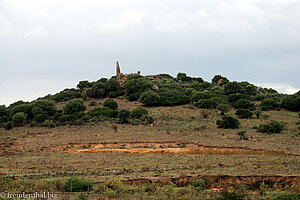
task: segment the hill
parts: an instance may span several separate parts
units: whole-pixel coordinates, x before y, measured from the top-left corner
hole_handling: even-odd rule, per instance
[[[258,199],[270,193],[267,198],[276,199],[278,195],[294,195],[288,193],[299,193],[300,177],[299,141],[300,131],[300,92],[293,95],[281,94],[272,89],[261,88],[247,82],[236,82],[220,75],[215,75],[209,83],[200,77],[191,77],[179,72],[176,78],[166,74],[141,77],[140,73],[124,75],[117,68],[117,75],[109,79],[103,78],[93,82],[80,81],[76,88],[66,89],[53,95],[48,95],[31,102],[18,101],[7,107],[0,106],[1,140],[0,148],[1,162],[0,191],[19,193],[28,193],[50,191],[57,194],[62,199],[74,198],[76,190],[67,187],[72,182],[84,191],[92,190],[85,198],[93,199],[106,198],[125,198],[216,199],[220,194],[209,189],[214,188],[228,188],[230,195],[224,192],[220,196],[245,194],[247,198]],[[256,193],[250,196],[249,192]]]

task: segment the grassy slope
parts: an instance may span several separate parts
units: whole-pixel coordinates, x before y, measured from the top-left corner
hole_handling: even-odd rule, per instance
[[[300,137],[293,136],[298,131],[295,122],[299,120],[297,113],[285,111],[269,111],[264,113],[270,115],[270,119],[261,119],[239,120],[243,123],[238,130],[230,130],[218,129],[215,123],[220,116],[216,110],[208,110],[209,116],[205,119],[201,114],[201,109],[186,105],[184,106],[147,108],[149,112],[157,121],[154,126],[146,126],[118,125],[118,130],[116,134],[112,128],[115,123],[108,121],[80,126],[48,128],[37,127],[33,128],[28,127],[16,128],[9,131],[1,130],[0,138],[3,143],[12,142],[16,143],[6,147],[13,155],[5,154],[1,156],[0,171],[1,175],[59,175],[80,174],[95,180],[102,176],[106,178],[111,176],[116,177],[165,176],[184,174],[192,175],[197,174],[253,175],[300,175],[300,157],[287,154],[300,154]],[[203,145],[225,147],[244,147],[269,150],[284,151],[287,155],[166,155],[129,155],[110,153],[96,153],[74,154],[40,151],[49,147],[71,143],[130,142],[134,141],[176,141],[195,142]],[[275,134],[269,135],[256,132],[252,127],[271,120],[288,121],[286,130],[281,134]],[[132,109],[143,106],[137,102],[128,102],[124,100],[117,100],[120,108]],[[236,133],[242,130],[247,131],[246,135],[251,140],[240,140]],[[99,100],[97,105],[100,106],[104,100]],[[233,115],[234,109],[228,114]],[[63,103],[57,106],[61,107]]]

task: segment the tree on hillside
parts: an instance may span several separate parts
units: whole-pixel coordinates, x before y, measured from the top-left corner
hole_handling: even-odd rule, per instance
[[[242,93],[242,89],[240,85],[237,82],[233,81],[235,82],[230,82],[225,85],[224,90],[224,94],[227,95],[233,94]]]
[[[73,113],[81,112],[86,110],[86,106],[84,105],[84,101],[79,99],[73,99],[71,100],[70,100],[64,105],[63,110],[65,114],[75,114]]]

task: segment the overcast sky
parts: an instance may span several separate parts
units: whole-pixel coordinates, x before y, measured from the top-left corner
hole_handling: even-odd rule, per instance
[[[9,104],[20,99],[31,100],[44,95],[57,92],[67,87],[76,87],[77,82],[81,80],[96,80],[102,77],[110,77],[115,75],[115,62],[119,60],[122,72],[128,73],[140,70],[143,75],[149,74],[168,73],[174,76],[179,72],[184,72],[192,76],[199,76],[208,81],[216,74],[221,74],[232,80],[241,81],[245,80],[262,86],[271,87],[285,93],[296,93],[300,87],[300,0],[294,0],[150,0],[26,0],[0,0],[0,104]]]

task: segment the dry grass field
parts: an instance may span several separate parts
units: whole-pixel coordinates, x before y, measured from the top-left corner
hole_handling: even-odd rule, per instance
[[[194,198],[212,199],[216,198],[216,192],[208,190],[212,187],[239,187],[243,184],[253,185],[271,181],[281,183],[287,188],[276,190],[271,186],[266,189],[272,192],[279,191],[300,192],[300,137],[295,134],[299,131],[295,122],[299,120],[298,113],[283,110],[262,112],[269,115],[269,119],[240,119],[242,126],[238,129],[218,129],[215,121],[220,118],[219,112],[215,110],[206,110],[208,116],[204,118],[202,110],[191,105],[169,107],[145,107],[155,120],[153,125],[144,125],[116,124],[114,120],[90,123],[78,126],[61,126],[53,128],[27,126],[8,130],[1,129],[0,138],[0,153],[1,157],[0,168],[0,178],[11,178],[26,181],[61,181],[74,176],[90,180],[97,184],[112,178],[121,181],[129,187],[140,187],[146,183],[166,185],[174,183],[178,186],[186,186],[191,182],[200,178],[206,180],[207,190],[200,192],[202,196],[185,197],[187,199]],[[271,120],[287,121],[286,129],[281,134],[266,134],[258,132],[252,127]],[[120,108],[132,109],[143,106],[138,102],[116,99]],[[115,198],[121,195],[109,196],[109,194],[100,197],[91,193],[88,199]],[[247,140],[242,139],[236,134],[241,131],[246,131]],[[61,195],[61,199],[69,199],[75,196],[65,194]],[[139,193],[133,193],[136,199],[143,198]],[[103,100],[98,100],[96,108],[102,106]],[[49,190],[57,191],[54,186],[49,186]],[[231,110],[230,115],[234,115],[235,110]],[[63,103],[56,105],[61,108]],[[258,185],[253,191],[262,186]],[[132,199],[126,195],[122,197]],[[5,185],[2,181],[2,190]],[[84,104],[89,105],[88,101]]]

